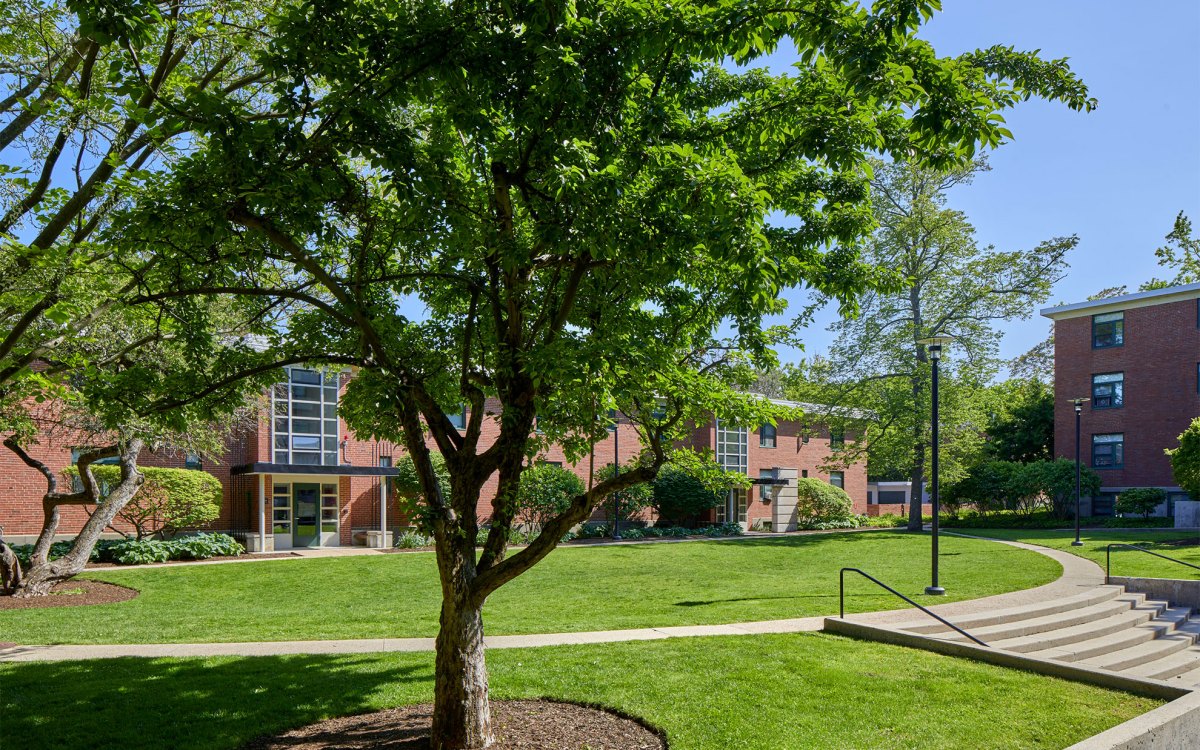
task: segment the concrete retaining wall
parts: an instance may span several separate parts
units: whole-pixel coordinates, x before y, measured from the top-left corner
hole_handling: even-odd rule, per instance
[[[1200,526],[1200,501],[1188,501],[1176,501],[1174,510],[1175,528],[1188,528]]]
[[[1158,680],[1133,677],[1111,671],[1086,667],[1080,665],[1037,658],[1020,653],[927,637],[905,631],[895,630],[829,617],[824,620],[824,631],[870,640],[918,648],[947,655],[968,658],[998,665],[1062,678],[1145,696],[1169,700],[1192,694],[1190,690]]]
[[[1200,691],[1196,691],[1072,746],[1066,750],[1195,750],[1200,744]]]
[[[1127,591],[1144,594],[1153,599],[1165,600],[1176,606],[1188,606],[1195,610],[1200,610],[1200,580],[1186,580],[1113,576],[1109,578],[1109,583],[1124,586]],[[1200,748],[1200,738],[1196,745]]]

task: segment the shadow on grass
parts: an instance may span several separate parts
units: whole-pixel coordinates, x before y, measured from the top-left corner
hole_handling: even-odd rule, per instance
[[[238,748],[255,738],[336,716],[374,711],[389,703],[432,701],[433,669],[430,655],[400,655],[394,660],[340,656],[292,656],[243,659],[177,660],[124,659],[8,665],[0,668],[4,747],[23,748]],[[390,702],[378,692],[386,684]]]

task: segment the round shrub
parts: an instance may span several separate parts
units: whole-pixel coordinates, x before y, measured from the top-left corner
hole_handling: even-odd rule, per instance
[[[572,499],[586,491],[583,481],[570,470],[551,464],[539,464],[528,468],[522,473],[517,498],[517,518],[525,523],[535,525],[540,528],[547,522],[567,509]]]
[[[825,522],[849,520],[852,516],[853,502],[847,493],[841,489],[818,479],[810,478],[801,478],[797,480],[797,518],[802,522]]]
[[[698,524],[700,516],[706,511],[719,506],[725,501],[726,493],[709,488],[697,477],[686,471],[667,465],[660,470],[653,484],[653,504],[659,516],[659,525],[673,524],[694,527]]]
[[[1160,505],[1166,501],[1166,492],[1159,488],[1131,488],[1120,492],[1114,509],[1119,513],[1127,513],[1140,515],[1144,518],[1148,518],[1156,509]]]

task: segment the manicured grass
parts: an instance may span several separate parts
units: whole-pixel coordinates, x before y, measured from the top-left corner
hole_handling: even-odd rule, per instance
[[[522,634],[719,623],[836,614],[838,605],[838,570],[843,566],[860,567],[911,596],[922,597],[929,573],[929,536],[887,531],[700,542],[561,549],[490,598],[484,613],[489,634]],[[432,552],[97,572],[91,577],[137,588],[143,593],[136,599],[114,605],[0,612],[0,630],[5,639],[23,643],[121,643],[297,640],[435,635],[440,595]],[[950,594],[936,602],[973,598],[1041,585],[1061,575],[1061,566],[1042,555],[991,542],[946,537],[941,548],[941,577]],[[908,606],[863,580],[847,578],[847,611],[859,612]]]
[[[493,698],[549,697],[604,705],[642,717],[665,730],[673,750],[844,748],[898,749],[941,748],[1062,748],[1160,705],[1159,701],[917,650],[820,634],[703,638],[488,652]],[[252,738],[336,716],[432,700],[432,660],[429,654],[361,655],[37,663],[0,666],[4,745],[16,748],[237,748]]]
[[[961,532],[977,536],[1015,540],[1062,550],[1087,558],[1104,567],[1107,545],[1111,543],[1133,544],[1196,565],[1200,565],[1200,545],[1181,546],[1164,543],[1181,540],[1200,541],[1195,531],[1170,530],[1127,530],[1123,531],[1083,530],[1081,534],[1082,547],[1072,547],[1074,531],[1026,530],[1005,530],[987,529]],[[1186,579],[1200,579],[1200,571],[1135,551],[1114,548],[1112,552],[1112,575]]]

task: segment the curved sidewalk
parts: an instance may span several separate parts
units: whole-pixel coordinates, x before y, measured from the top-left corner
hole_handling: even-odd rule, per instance
[[[434,651],[435,638],[382,638],[373,639],[186,644],[182,643],[144,644],[20,646],[0,650],[0,662],[54,661],[136,657],[260,656]],[[484,639],[488,649],[513,648],[652,640],[680,637],[747,635],[820,631],[827,615],[809,617],[716,625],[681,626],[550,634],[489,636]],[[1069,597],[1105,583],[1099,566],[1087,559],[1061,551],[1013,541],[988,540],[1037,552],[1058,561],[1063,566],[1063,575],[1055,581],[1036,588],[930,607],[935,611],[948,618]],[[913,619],[913,610],[907,608],[852,615],[848,619],[868,623],[900,622]]]

